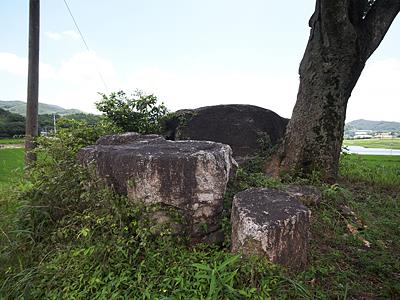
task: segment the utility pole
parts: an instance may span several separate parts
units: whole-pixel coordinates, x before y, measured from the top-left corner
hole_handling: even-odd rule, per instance
[[[57,133],[56,122],[56,116],[57,115],[53,114],[53,130],[55,135]]]
[[[35,147],[35,143],[34,139],[38,136],[38,99],[39,77],[39,44],[40,22],[40,0],[29,0],[29,37],[28,76],[27,99],[26,122],[25,145],[25,165],[27,166],[36,160],[36,155],[32,151]]]

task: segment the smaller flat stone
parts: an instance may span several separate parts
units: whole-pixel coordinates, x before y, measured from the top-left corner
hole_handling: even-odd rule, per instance
[[[232,251],[236,252],[240,252],[246,255],[261,255],[266,256],[273,262],[295,269],[303,268],[307,263],[309,236],[309,225],[311,212],[294,197],[285,192],[273,189],[261,188],[254,188],[238,193],[234,198],[233,203],[231,220],[232,224]]]

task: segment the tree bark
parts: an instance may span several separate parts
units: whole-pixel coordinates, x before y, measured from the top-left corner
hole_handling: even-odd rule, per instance
[[[34,139],[38,136],[38,98],[39,76],[39,45],[40,23],[40,0],[30,0],[29,15],[29,46],[28,69],[28,80],[27,99],[26,122],[25,145],[25,164],[28,165],[36,160],[36,155],[32,152],[35,147],[35,143]]]
[[[347,102],[368,58],[379,45],[394,19],[399,11],[400,1],[396,0],[378,0],[374,2],[358,0],[317,0],[315,11],[309,22],[311,29],[310,37],[299,69],[300,81],[296,104],[283,141],[279,149],[268,161],[266,167],[266,172],[272,175],[278,176],[284,173],[307,176],[316,171],[322,180],[332,182],[337,179],[341,147],[342,143]]]

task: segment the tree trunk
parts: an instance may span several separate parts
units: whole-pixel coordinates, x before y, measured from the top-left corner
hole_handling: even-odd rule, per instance
[[[300,82],[296,104],[283,141],[276,154],[267,162],[266,169],[267,173],[277,176],[287,173],[298,175],[309,175],[316,171],[322,180],[329,182],[335,181],[337,177],[340,152],[342,143],[347,102],[368,58],[378,46],[383,37],[374,42],[371,32],[365,30],[368,24],[365,8],[354,7],[351,3],[358,1],[322,0],[317,0],[316,9],[310,20],[311,33],[305,53],[299,68]],[[368,12],[374,13],[376,7],[369,8]],[[391,23],[384,25],[388,28],[382,33],[385,34]]]

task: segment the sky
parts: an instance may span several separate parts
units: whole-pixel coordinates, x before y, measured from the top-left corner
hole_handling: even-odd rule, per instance
[[[68,108],[77,108],[87,112],[96,112],[94,102],[100,99],[99,93],[108,94],[115,91],[124,90],[129,94],[138,89],[154,94],[172,111],[185,108],[195,108],[209,105],[238,103],[255,105],[272,110],[284,117],[290,118],[295,102],[298,88],[298,69],[309,35],[308,21],[314,10],[315,0],[291,1],[289,6],[287,1],[257,0],[101,0],[66,0],[91,51],[87,51],[63,0],[41,0],[40,73],[39,101]],[[369,60],[350,98],[347,110],[347,121],[358,119],[400,121],[400,16],[398,16],[379,48]],[[0,0],[0,17],[2,24],[0,31],[0,100],[26,100],[28,41],[28,16],[29,0]]]

